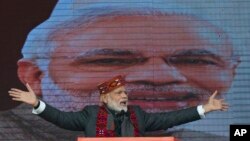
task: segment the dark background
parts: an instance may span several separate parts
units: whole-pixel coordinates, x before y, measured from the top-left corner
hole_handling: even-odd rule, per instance
[[[36,26],[48,18],[55,5],[57,2],[57,0],[0,0],[0,19],[1,17],[0,26],[0,111],[7,110],[16,106],[20,103],[19,102],[15,102],[11,100],[11,99],[8,95],[8,90],[13,87],[23,89],[25,89],[24,85],[20,81],[17,76],[17,61],[22,57],[21,53],[21,49],[24,43],[29,32]]]

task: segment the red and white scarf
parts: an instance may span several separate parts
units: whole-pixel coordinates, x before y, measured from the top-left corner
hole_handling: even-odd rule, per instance
[[[114,124],[114,120],[112,118],[112,122],[107,122],[110,121],[108,118],[111,113],[108,113],[107,108],[106,110],[105,106],[101,106],[99,109],[98,116],[97,114],[96,131],[96,137],[115,137],[117,136],[115,132]],[[125,119],[124,120],[121,126],[121,132],[122,136],[132,136],[137,137],[135,136],[140,136],[138,127],[138,123],[135,112],[134,111],[131,107],[128,107],[128,111],[130,114],[129,113],[129,118]],[[109,130],[108,127],[111,127]]]

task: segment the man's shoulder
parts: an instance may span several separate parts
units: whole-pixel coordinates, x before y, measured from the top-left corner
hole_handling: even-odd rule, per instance
[[[100,106],[98,105],[88,105],[84,107],[84,110],[91,111],[95,110],[93,111],[98,110],[99,110]]]
[[[141,107],[138,105],[129,105],[128,108],[133,109],[136,111],[142,111]]]
[[[128,107],[136,108],[140,108],[140,106],[138,105],[128,105]]]

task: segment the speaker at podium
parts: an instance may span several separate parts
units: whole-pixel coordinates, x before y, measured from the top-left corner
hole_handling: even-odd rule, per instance
[[[84,137],[79,137],[78,136],[77,141],[178,141],[173,137],[103,137],[99,138],[101,137],[96,138],[92,137],[94,138]]]

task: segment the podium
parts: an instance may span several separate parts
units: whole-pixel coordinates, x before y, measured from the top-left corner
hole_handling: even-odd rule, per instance
[[[174,137],[97,137],[99,138],[91,137],[93,138],[85,137],[79,137],[78,136],[77,141],[176,141]]]

